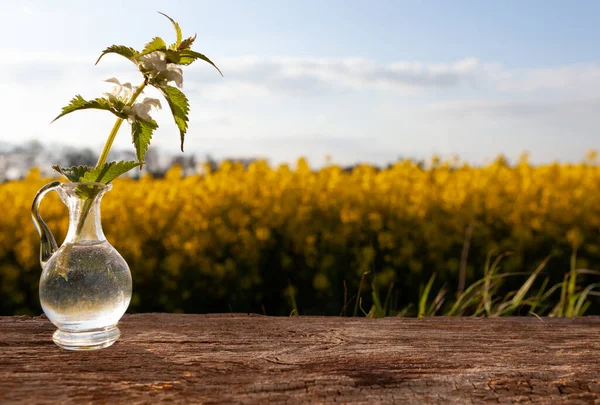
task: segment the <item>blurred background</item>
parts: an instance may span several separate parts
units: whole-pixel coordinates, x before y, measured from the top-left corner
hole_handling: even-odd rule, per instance
[[[39,278],[38,238],[28,212],[35,192],[53,176],[51,165],[94,164],[114,121],[111,114],[86,110],[49,124],[76,93],[90,99],[110,90],[107,77],[138,84],[139,72],[125,59],[109,54],[95,67],[100,51],[115,43],[140,48],[154,36],[173,39],[172,25],[155,11],[165,12],[180,23],[185,37],[198,33],[195,48],[210,57],[225,73],[222,79],[209,65],[197,63],[184,70],[184,91],[192,104],[185,153],[179,152],[179,134],[167,109],[152,115],[160,126],[153,138],[145,169],[119,181],[103,201],[103,223],[108,239],[124,255],[133,273],[134,297],[129,311],[208,312],[258,312],[270,315],[308,314],[378,316],[391,315],[541,315],[564,316],[600,313],[596,284],[600,282],[600,168],[595,150],[600,146],[600,29],[597,24],[600,3],[593,1],[288,1],[102,1],[1,1],[0,118],[0,315],[41,313],[36,289]],[[43,206],[42,213],[60,242],[67,230],[67,210],[54,195]],[[128,129],[122,128],[116,139],[111,159],[130,159],[135,156]]]

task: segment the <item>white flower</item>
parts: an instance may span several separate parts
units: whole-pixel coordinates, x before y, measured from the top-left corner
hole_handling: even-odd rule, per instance
[[[165,71],[159,75],[159,78],[164,78],[165,82],[174,81],[177,87],[182,88],[183,84],[183,74],[182,69],[178,67],[174,64],[167,64],[166,72]]]
[[[183,86],[183,74],[181,69],[175,63],[167,63],[165,53],[161,51],[155,51],[138,58],[138,64],[141,70],[147,74],[158,84],[161,86],[165,86],[170,82],[175,82],[176,86],[180,88]]]
[[[158,109],[162,108],[159,100],[154,98],[145,98],[142,102],[135,103],[133,106],[124,108],[124,112],[128,115],[128,121],[131,123],[135,122],[138,117],[144,120],[153,120],[149,113],[152,108]]]
[[[107,82],[115,84],[111,93],[105,93],[109,100],[109,101],[113,102],[116,100],[126,103],[128,102],[135,90],[133,86],[129,82],[121,84],[115,77],[104,80]]]
[[[138,63],[143,70],[150,73],[153,76],[165,70],[167,65],[166,60],[166,56],[164,52],[159,51],[155,51],[148,54],[142,56],[138,58],[139,62]]]

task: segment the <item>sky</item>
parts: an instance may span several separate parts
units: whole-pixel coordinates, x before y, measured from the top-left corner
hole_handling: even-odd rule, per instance
[[[209,56],[225,73],[222,79],[210,65],[198,62],[184,69],[183,89],[191,103],[189,130],[186,139],[186,153],[217,158],[264,157],[272,163],[294,162],[302,155],[317,167],[327,161],[341,164],[372,163],[381,165],[403,157],[426,159],[435,154],[447,158],[454,156],[475,164],[488,162],[502,154],[515,161],[525,151],[533,162],[581,161],[588,150],[600,147],[600,1],[507,0],[503,1],[302,0],[144,1],[55,1],[0,0],[0,92],[0,143],[15,144],[36,139],[47,145],[67,145],[100,151],[115,119],[104,111],[80,111],[49,124],[75,94],[94,99],[112,88],[102,80],[113,77],[136,84],[142,79],[133,64],[114,54],[93,65],[102,50],[111,44],[121,44],[140,49],[155,35],[174,41],[172,25],[156,11],[165,12],[180,23],[185,37],[197,33],[194,49]],[[160,126],[154,135],[151,147],[166,153],[178,153],[180,135],[166,109],[152,114]],[[124,125],[115,142],[115,148],[133,150],[128,126]],[[145,92],[148,97],[160,97],[150,90]]]

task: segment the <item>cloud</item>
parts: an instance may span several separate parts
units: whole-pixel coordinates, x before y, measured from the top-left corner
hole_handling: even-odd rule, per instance
[[[600,126],[600,65],[593,62],[544,68],[516,69],[472,58],[440,63],[397,61],[388,63],[359,58],[323,58],[259,57],[215,58],[225,75],[223,80],[209,64],[197,63],[184,70],[184,89],[193,107],[185,151],[223,155],[265,156],[274,161],[292,161],[301,154],[320,162],[325,155],[332,155],[334,160],[349,164],[361,160],[383,163],[400,155],[426,157],[432,153],[457,154],[471,162],[503,153],[514,156],[525,150],[533,151],[533,159],[548,160],[556,157],[578,160],[589,147],[598,147],[597,130]],[[123,81],[139,82],[139,74],[130,62],[112,54],[95,67],[96,55],[65,56],[59,53],[29,53],[5,51],[0,70],[0,91],[11,96],[0,99],[0,109],[9,120],[4,120],[0,141],[16,136],[25,139],[58,140],[74,145],[100,147],[113,120],[111,116],[98,112],[75,114],[50,126],[50,122],[74,94],[81,93],[85,98],[98,97],[109,88],[101,80],[114,76]],[[177,149],[179,136],[167,109],[156,114],[160,126],[152,146]],[[123,132],[117,139],[117,147],[130,148],[130,137]],[[150,88],[147,97],[158,97]]]
[[[504,69],[496,74],[496,88],[500,91],[506,92],[529,93],[541,91],[550,91],[559,92],[563,94],[571,94],[593,96],[597,95],[600,90],[600,64],[596,63],[582,63],[570,65],[547,68],[517,69],[511,71]]]
[[[471,162],[481,163],[501,153],[516,159],[524,150],[531,152],[533,162],[540,163],[555,159],[570,161],[579,161],[590,148],[600,148],[597,133],[600,126],[600,98],[587,99],[555,101],[551,100],[527,99],[497,100],[479,99],[444,101],[437,101],[422,105],[408,107],[400,106],[386,106],[380,109],[379,121],[385,122],[387,126],[398,129],[399,133],[407,134],[408,144],[418,146],[415,151],[423,157],[429,155],[423,145],[430,146],[429,153],[435,152],[447,157],[455,154]],[[389,144],[389,149],[404,147],[397,142]]]
[[[336,59],[273,57],[267,58],[243,57],[239,58],[226,58],[216,61],[226,75],[224,81],[210,65],[199,62],[186,69],[186,76],[193,77],[193,81],[186,81],[186,87],[193,91],[203,91],[217,99],[225,99],[241,95],[255,95],[259,97],[279,94],[306,95],[335,91],[387,90],[444,89],[466,86],[472,87],[485,80],[485,71],[491,67],[473,58],[468,58],[448,63],[431,64],[419,62],[405,62],[379,63],[371,60],[358,58],[344,58]],[[23,83],[44,79],[49,82],[66,81],[76,74],[97,77],[106,75],[114,76],[116,68],[121,74],[130,71],[135,72],[135,68],[127,61],[117,56],[106,56],[98,66],[94,66],[97,55],[83,55],[69,56],[56,52],[44,52],[38,53],[3,50],[5,61],[0,69],[4,76]],[[207,90],[207,83],[212,87]]]
[[[442,89],[476,85],[482,79],[487,67],[476,59],[470,58],[444,64],[430,64],[415,62],[378,63],[371,60],[357,58],[335,59],[273,57],[269,58],[245,57],[247,58],[225,59],[217,62],[225,73],[227,84],[222,84],[220,78],[200,64],[193,65],[194,77],[198,78],[202,84],[213,83],[220,87],[227,86],[231,87],[240,86],[244,91],[251,87],[260,96],[278,94],[291,94],[296,95],[319,94],[330,91],[395,90],[426,89]],[[214,92],[218,97],[222,97],[224,93]]]
[[[560,101],[526,100],[487,100],[483,99],[477,100],[463,100],[444,102],[436,102],[430,103],[428,108],[433,112],[440,113],[446,112],[458,114],[490,115],[498,117],[504,117],[530,119],[534,119],[561,114],[581,114],[582,116],[596,114],[600,109],[600,98],[591,98],[593,99],[566,100]]]
[[[404,94],[418,92],[444,92],[464,90],[474,92],[489,91],[514,94],[529,94],[543,92],[562,95],[590,96],[600,92],[600,63],[584,63],[544,68],[509,69],[496,62],[483,62],[476,58],[466,58],[445,63],[427,63],[415,61],[397,61],[384,63],[362,58],[308,58],[247,56],[236,58],[214,58],[225,74],[225,80],[208,64],[198,62],[185,70],[185,86],[187,91],[198,93],[215,100],[225,100],[243,97],[255,97],[262,98],[282,95],[301,96],[316,96],[324,94],[347,94],[352,92],[375,91]],[[3,50],[4,61],[0,69],[0,74],[22,84],[26,84],[43,80],[57,84],[80,77],[97,79],[122,74],[130,81],[137,76],[135,67],[128,61],[119,56],[109,55],[98,65],[94,66],[97,55],[82,55],[68,56],[55,52],[20,52],[13,50]]]
[[[577,64],[544,68],[509,69],[496,62],[483,62],[475,58],[468,58],[446,63],[430,63],[403,61],[384,63],[366,59],[354,58],[329,59],[276,57],[268,58],[246,57],[242,58],[223,59],[217,62],[226,75],[224,81],[206,65],[198,64],[193,65],[195,84],[192,90],[202,92],[205,96],[221,100],[246,96],[264,97],[281,95],[302,96],[316,96],[326,94],[348,94],[352,92],[375,91],[407,95],[417,93],[435,93],[441,95],[459,91],[475,93],[480,92],[492,92],[512,94],[543,94],[556,97],[567,96],[592,96],[600,92],[600,63]]]
[[[392,151],[386,150],[372,144],[368,140],[328,135],[324,133],[291,133],[278,136],[237,136],[224,138],[215,136],[208,136],[190,137],[190,146],[193,147],[195,143],[202,145],[203,154],[219,159],[238,157],[250,157],[263,158],[274,164],[287,162],[292,163],[301,157],[307,158],[312,165],[319,166],[326,163],[326,158],[330,155],[336,163],[349,164],[360,162],[380,163],[396,159],[399,156]]]

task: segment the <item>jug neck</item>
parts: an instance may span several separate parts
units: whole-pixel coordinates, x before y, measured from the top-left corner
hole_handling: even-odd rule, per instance
[[[64,243],[101,242],[106,240],[101,224],[100,203],[105,192],[110,190],[113,186],[97,183],[66,183],[61,185],[59,194],[61,199],[69,209],[69,228]]]

